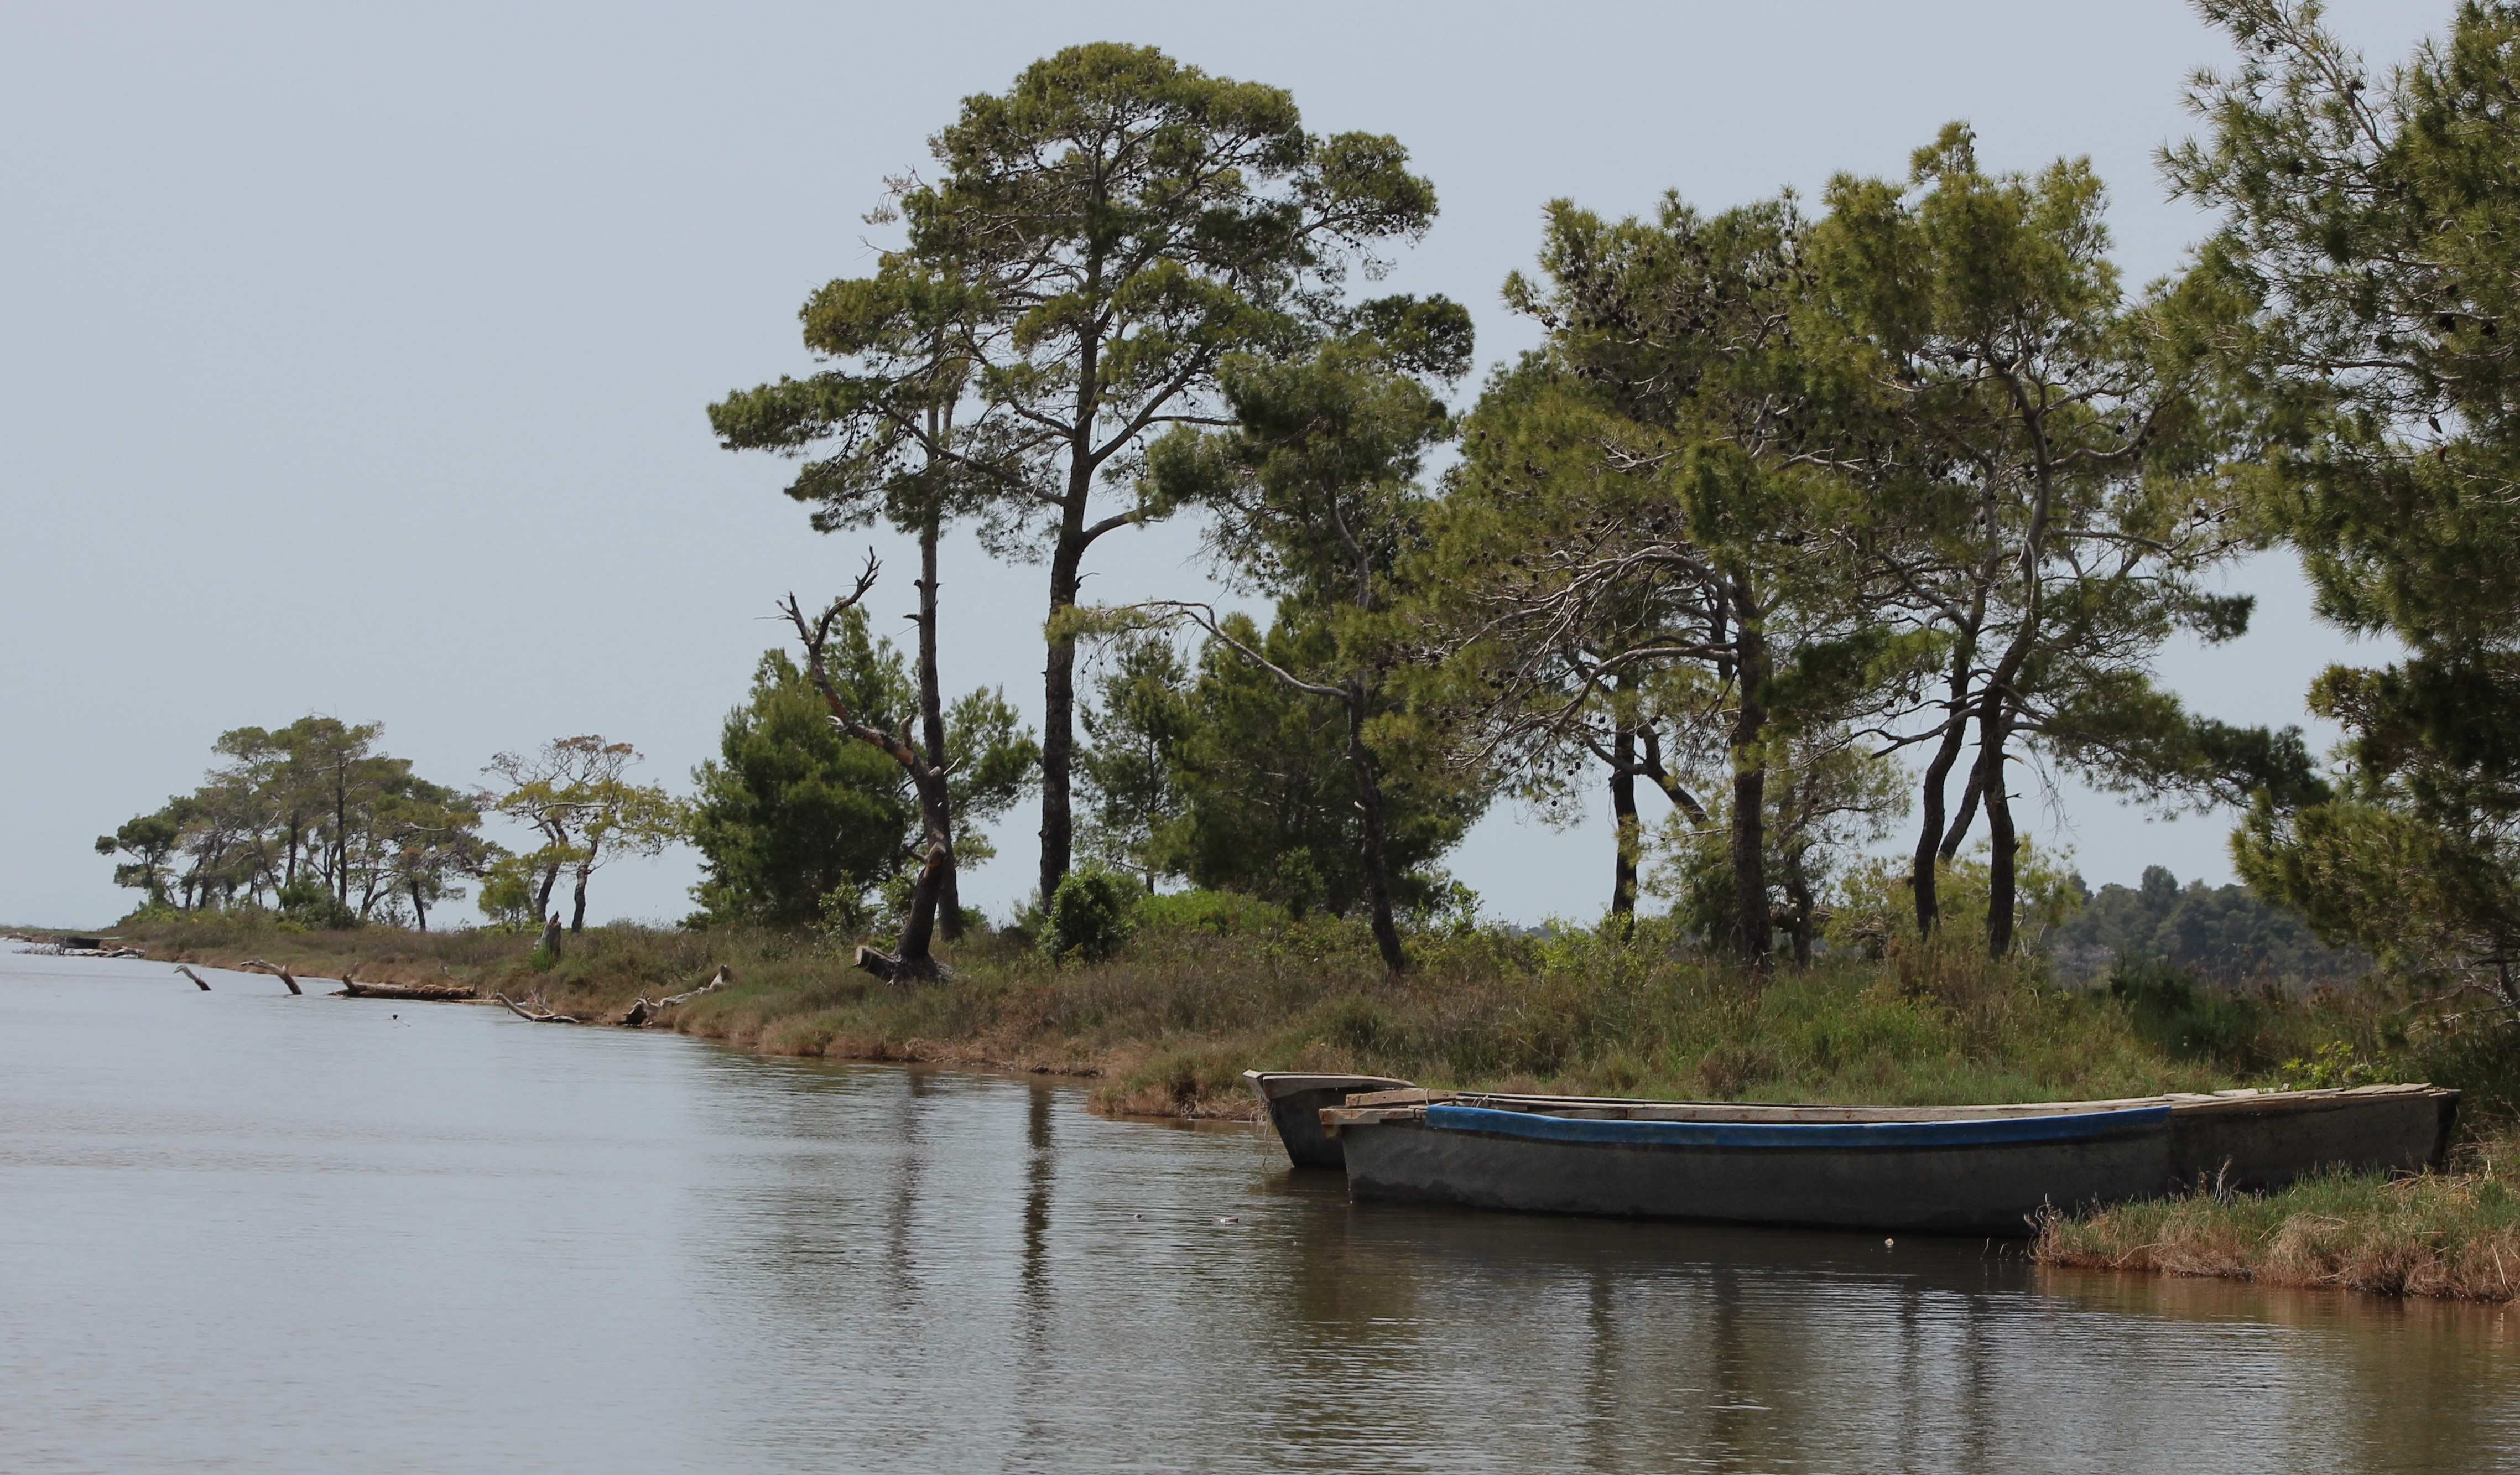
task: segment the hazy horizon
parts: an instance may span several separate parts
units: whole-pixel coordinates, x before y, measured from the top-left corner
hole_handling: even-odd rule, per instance
[[[1281,6],[1260,21],[1157,6],[964,8],[939,46],[934,11],[786,5],[356,11],[312,5],[0,7],[0,301],[11,348],[0,368],[0,558],[7,561],[0,678],[16,719],[0,726],[0,920],[96,926],[130,908],[92,838],[198,784],[218,732],[319,713],[385,725],[384,747],[438,782],[471,786],[493,752],[589,731],[639,745],[646,776],[682,792],[777,631],[771,599],[831,593],[872,543],[888,569],[871,608],[907,610],[915,549],[887,533],[818,536],[781,491],[788,463],[718,450],[702,411],[731,389],[808,369],[794,309],[824,280],[869,271],[880,235],[860,218],[968,93],[1003,90],[1025,64],[1079,40],[1148,42],[1208,70],[1288,87],[1314,131],[1364,128],[1399,136],[1444,204],[1428,241],[1403,254],[1390,289],[1451,294],[1476,314],[1483,366],[1534,343],[1496,289],[1537,247],[1542,204],[1561,196],[1609,213],[1649,209],[1666,188],[1715,208],[1848,170],[1891,175],[1951,117],[1973,121],[1988,164],[2012,169],[2089,154],[2111,188],[2117,257],[2132,287],[2174,268],[2207,222],[2163,196],[2151,151],[2187,131],[2182,77],[2231,56],[2178,0],[2107,9],[1967,4],[1651,7],[1533,19],[1514,10]],[[2302,724],[2308,679],[2352,647],[2316,620],[2288,553],[2235,571],[2261,601],[2251,634],[2222,649],[2174,648],[2163,673],[2196,710],[2233,721]],[[943,662],[949,693],[994,684],[1038,723],[1045,571],[992,563],[960,534],[943,571]],[[1610,847],[1599,796],[1585,826],[1554,831],[1501,803],[1448,863],[1502,919],[1595,915],[1608,899]],[[2228,813],[2165,822],[2072,786],[2024,806],[2037,840],[2069,844],[2094,886],[2164,863],[2184,879],[2228,880]],[[1194,526],[1185,523],[1106,537],[1090,556],[1089,599],[1204,589]],[[599,874],[592,917],[681,918],[698,858],[688,850]],[[2383,68],[2448,23],[2451,4],[2334,4],[2330,23]],[[1002,917],[1033,885],[1035,807],[995,826],[999,857],[965,881],[964,898]]]

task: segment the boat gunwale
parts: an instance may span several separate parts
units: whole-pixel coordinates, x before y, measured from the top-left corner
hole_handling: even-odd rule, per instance
[[[1407,1086],[1399,1078],[1361,1073],[1310,1072],[1274,1072],[1246,1069],[1240,1077],[1265,1102],[1274,1104],[1287,1096],[1304,1090],[1334,1088],[1344,1083],[1361,1089],[1368,1086]]]
[[[1418,1121],[1427,1129],[1558,1143],[1572,1146],[1715,1148],[1793,1151],[2023,1147],[2095,1140],[2166,1129],[2173,1114],[2169,1104],[2155,1102],[2101,1112],[1914,1121],[1739,1123],[1640,1119],[1576,1118],[1437,1102],[1382,1121]]]
[[[1570,1120],[1611,1120],[1788,1125],[1919,1123],[2078,1116],[2164,1105],[2181,1118],[2210,1115],[2272,1116],[2342,1109],[2378,1100],[2415,1097],[2455,1101],[2458,1091],[2423,1083],[2388,1083],[2296,1091],[2242,1090],[2214,1093],[2167,1093],[2151,1096],[2080,1101],[1899,1107],[1883,1106],[1738,1102],[1703,1102],[1428,1090],[1415,1086],[1350,1094],[1343,1106],[1324,1109],[1325,1126],[1344,1125],[1332,1112],[1379,1111],[1435,1104],[1454,1104]]]

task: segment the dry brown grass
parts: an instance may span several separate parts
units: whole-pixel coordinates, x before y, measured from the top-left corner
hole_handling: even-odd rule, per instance
[[[2219,1195],[2208,1192],[2051,1220],[2043,1228],[2033,1253],[2047,1265],[2225,1277],[2291,1287],[2340,1287],[2375,1293],[2505,1302],[2520,1292],[2520,1196],[2496,1165],[2520,1146],[2520,1136],[2502,1134],[2462,1148],[2458,1171],[2391,1179],[2369,1175],[2329,1174],[2271,1194]]]

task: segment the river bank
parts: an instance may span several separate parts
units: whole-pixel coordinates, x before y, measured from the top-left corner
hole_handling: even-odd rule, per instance
[[[156,959],[228,967],[255,958],[315,978],[469,987],[593,1022],[619,1018],[637,998],[682,993],[727,968],[729,985],[660,1014],[652,1025],[776,1056],[970,1065],[1092,1079],[1091,1106],[1102,1115],[1249,1119],[1255,1113],[1238,1076],[1245,1068],[1366,1071],[1452,1088],[1711,1099],[1934,1104],[2108,1097],[2171,1091],[2423,1079],[2466,1090],[2458,1171],[2399,1184],[2346,1176],[2265,1197],[2201,1195],[2055,1221],[2036,1243],[2045,1262],[2488,1300],[2508,1299],[2520,1260],[2520,1214],[2493,1164],[2510,1140],[2515,1076],[2504,1033],[2436,1022],[2376,991],[2241,995],[2151,990],[2117,994],[2048,988],[2032,964],[1997,964],[1960,949],[1754,975],[1641,938],[1570,933],[1543,940],[1481,930],[1415,940],[1421,966],[1400,984],[1383,978],[1364,929],[1329,920],[1293,924],[1221,906],[1181,924],[1142,927],[1113,959],[1053,967],[1016,933],[983,933],[940,951],[953,973],[942,985],[895,988],[855,970],[841,940],[740,929],[688,932],[614,925],[565,937],[558,959],[538,959],[529,938],[489,932],[297,932],[208,917],[124,928]]]
[[[2520,1151],[2520,1137],[2505,1128],[2498,1136],[2463,1141],[2452,1172],[2387,1180],[2370,1175],[2329,1175],[2272,1193],[2218,1195],[2207,1190],[2173,1200],[2137,1203],[2048,1221],[2034,1244],[2035,1258],[2048,1265],[2228,1278],[2279,1287],[2336,1287],[2386,1295],[2410,1295],[2498,1303],[2513,1301],[2520,1292],[2520,1199],[2498,1166]]]
[[[1223,912],[1201,924],[1143,929],[1110,960],[1053,967],[1018,936],[988,933],[939,950],[952,974],[943,984],[896,988],[853,969],[844,941],[742,929],[686,932],[614,925],[566,936],[557,960],[537,959],[529,938],[481,931],[427,934],[381,928],[315,934],[203,918],[125,929],[153,959],[229,967],[260,959],[311,977],[469,988],[484,1000],[500,993],[591,1023],[618,1019],[639,998],[681,993],[728,968],[729,986],[661,1014],[655,1025],[773,1055],[964,1064],[1093,1078],[1096,1108],[1116,1115],[1251,1118],[1242,1069],[1361,1070],[1459,1088],[1912,1104],[2127,1095],[2244,1084],[2245,1061],[2162,1047],[2136,1010],[2042,987],[2022,968],[1962,954],[1899,964],[1847,962],[1760,978],[1724,963],[1584,933],[1538,940],[1483,931],[1417,940],[1421,966],[1397,985],[1383,976],[1364,928],[1331,921],[1257,926]],[[2275,1054],[2354,1023],[2338,1013],[2257,1043],[2257,1055]]]

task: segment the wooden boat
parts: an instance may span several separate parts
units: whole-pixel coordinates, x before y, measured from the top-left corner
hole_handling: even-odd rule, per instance
[[[1524,1211],[1970,1234],[2023,1235],[2040,1212],[2138,1199],[2202,1186],[2262,1191],[2324,1167],[2408,1172],[2439,1165],[2448,1143],[2458,1093],[2424,1085],[2379,1085],[2341,1090],[2180,1094],[2103,1101],[1918,1108],[1804,1106],[1431,1092],[1409,1086],[1347,1090],[1338,1104],[1319,1108],[1317,1133],[1339,1151],[1356,1200],[1409,1200]]]
[[[1342,1105],[1350,1094],[1411,1088],[1411,1083],[1397,1079],[1353,1075],[1246,1071],[1242,1077],[1257,1095],[1295,1168],[1344,1169],[1344,1157],[1339,1139],[1325,1129],[1321,1114],[1324,1109]]]

